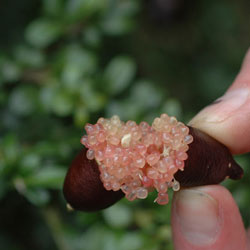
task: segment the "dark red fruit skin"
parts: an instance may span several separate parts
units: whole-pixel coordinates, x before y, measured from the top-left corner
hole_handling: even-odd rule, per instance
[[[214,184],[218,184],[227,178],[230,178],[235,180],[240,179],[243,175],[243,170],[234,160],[229,150],[222,144],[203,132],[195,128],[189,127],[190,133],[194,138],[193,142],[189,145],[188,158],[185,162],[185,166],[184,171],[178,171],[174,176],[180,183],[181,187],[189,187]],[[121,199],[125,194],[121,191],[107,191],[103,186],[103,184],[100,179],[100,174],[96,160],[88,160],[86,157],[87,148],[83,148],[73,161],[67,173],[64,184],[63,191],[65,198],[72,208],[83,211],[97,211],[109,207]]]
[[[179,181],[182,187],[188,187],[204,185],[217,184],[228,178],[235,180],[240,179],[243,175],[243,169],[236,163],[227,147],[222,144],[210,136],[203,132],[195,128],[189,127],[190,133],[194,138],[193,142],[189,145],[189,149],[187,152],[188,158],[185,162],[185,166],[184,171],[179,171],[174,175],[175,179]]]
[[[86,211],[97,211],[108,207],[112,205],[123,197],[124,195],[122,191],[116,191],[118,192],[111,191],[107,191],[104,187],[102,182],[100,179],[100,173],[98,167],[98,165],[95,160],[88,160],[86,157],[87,148],[83,148],[73,161],[68,171],[64,182],[63,193],[65,198],[72,208],[77,210]]]

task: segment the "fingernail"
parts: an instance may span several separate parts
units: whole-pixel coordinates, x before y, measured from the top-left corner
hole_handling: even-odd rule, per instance
[[[230,117],[242,106],[248,101],[250,97],[249,94],[249,88],[242,88],[238,89],[229,91],[223,96],[218,99],[213,103],[209,106],[201,111],[190,123],[190,124],[197,123],[197,122],[202,120],[204,122],[217,123],[225,121],[226,119]],[[211,111],[212,108],[212,113]]]
[[[215,242],[220,232],[221,226],[221,220],[219,214],[219,209],[218,202],[213,198],[209,195],[199,190],[199,188],[192,189],[188,189],[179,191],[175,196],[174,211],[176,214],[180,229],[183,235],[190,244],[200,246],[205,246],[211,244]]]

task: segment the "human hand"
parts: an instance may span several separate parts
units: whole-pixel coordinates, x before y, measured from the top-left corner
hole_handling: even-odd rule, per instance
[[[228,190],[219,185],[206,186],[184,189],[176,193],[173,200],[172,211],[172,219],[173,237],[175,250],[206,250],[210,249],[217,250],[243,250],[250,249],[250,244],[237,206],[232,196]],[[218,140],[228,147],[233,154],[240,154],[250,152],[250,48],[244,60],[240,72],[232,85],[223,96],[201,111],[198,115],[194,117],[190,123],[192,126],[200,129]]]

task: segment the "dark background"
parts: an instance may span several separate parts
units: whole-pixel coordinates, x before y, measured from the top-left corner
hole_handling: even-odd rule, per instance
[[[155,0],[149,1],[125,0],[2,0],[0,4],[0,248],[6,250],[27,250],[31,249],[44,250],[159,250],[172,249],[170,221],[170,205],[162,206],[153,203],[154,193],[148,199],[131,203],[124,200],[104,211],[90,214],[75,212],[71,213],[67,212],[62,194],[62,185],[66,170],[74,156],[82,148],[79,141],[84,132],[83,127],[86,122],[95,123],[98,117],[117,114],[123,119],[152,122],[153,118],[164,112],[186,122],[202,108],[221,96],[234,80],[250,42],[250,4],[248,0],[213,0],[207,1]],[[231,191],[239,206],[246,228],[250,223],[250,191],[249,154],[235,158],[244,167],[246,174],[240,182],[227,181],[224,183]]]

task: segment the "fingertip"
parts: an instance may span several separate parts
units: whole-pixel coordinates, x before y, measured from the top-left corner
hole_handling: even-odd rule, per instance
[[[228,89],[231,90],[243,87],[249,87],[250,85],[250,47],[249,47],[242,63],[240,71],[231,87]]]
[[[250,151],[250,135],[249,131],[250,123],[250,48],[249,48],[243,61],[241,69],[233,84],[230,87],[225,94],[210,105],[206,107],[201,111],[190,121],[190,125],[199,129],[213,137],[225,145],[235,154],[242,154]]]
[[[239,211],[229,191],[218,185],[212,185],[210,186],[206,186],[187,189],[182,190],[175,195],[172,208],[172,219],[173,237],[176,250],[197,249],[212,249],[216,250],[223,249],[246,249],[246,237],[244,228]]]
[[[228,92],[222,97],[218,99],[220,101],[215,104],[210,105],[201,111],[190,121],[190,125],[199,129],[208,134],[219,141],[225,145],[230,149],[232,153],[237,154],[245,153],[250,151],[250,135],[249,131],[250,123],[250,88],[243,88],[239,89],[236,89]]]

